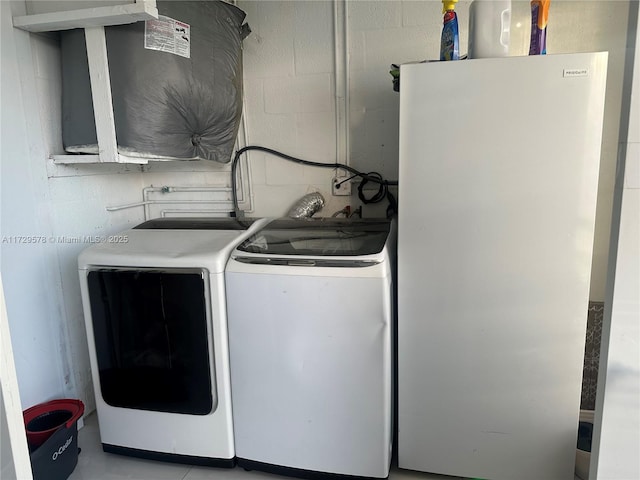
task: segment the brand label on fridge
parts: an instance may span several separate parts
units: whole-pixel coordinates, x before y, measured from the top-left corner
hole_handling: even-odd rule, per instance
[[[584,77],[588,76],[588,69],[564,69],[563,72],[563,77]]]

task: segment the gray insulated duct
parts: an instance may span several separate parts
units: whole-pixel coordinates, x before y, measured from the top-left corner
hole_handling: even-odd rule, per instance
[[[324,197],[318,192],[314,192],[305,195],[298,200],[291,208],[287,214],[288,217],[297,219],[306,218],[310,218],[324,207],[325,201]]]
[[[167,159],[203,159],[226,163],[230,161],[242,111],[242,40],[250,30],[244,22],[245,13],[233,5],[220,1],[157,1],[160,19],[131,24],[105,27],[117,141],[119,153],[130,156]],[[63,142],[66,151],[74,153],[98,153],[84,30],[63,31],[61,38],[62,66],[62,112]]]

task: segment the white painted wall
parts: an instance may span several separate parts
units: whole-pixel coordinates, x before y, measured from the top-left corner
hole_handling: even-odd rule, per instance
[[[11,26],[11,3],[0,1],[2,46],[1,135],[0,142],[2,167],[1,232],[3,239],[15,235],[51,235],[46,206],[46,169],[32,169],[31,158],[42,155],[42,136],[33,95],[28,93],[29,86],[34,91],[35,74],[30,71],[31,85],[23,80],[23,72],[32,68],[31,62],[17,61],[31,58],[29,34],[14,31]],[[47,245],[10,244],[2,242],[2,270],[17,368],[23,403],[29,404],[64,393],[63,368],[57,345],[61,343],[62,337],[51,318],[57,316],[57,304],[53,299],[54,289],[47,289],[56,266]]]
[[[590,479],[609,480],[623,480],[640,478],[640,382],[640,137],[640,39],[637,35],[635,45],[634,75],[629,77],[629,85],[632,89],[626,142],[620,145],[620,157],[614,210],[621,209],[613,217],[611,249],[612,253],[603,328],[601,355],[594,425],[594,439],[590,472]],[[638,23],[638,10],[634,19]]]
[[[2,69],[1,180],[2,184],[1,199],[2,272],[21,397],[24,408],[57,397],[82,398],[90,412],[94,405],[76,269],[76,255],[86,244],[62,244],[52,240],[59,236],[95,235],[117,231],[140,220],[141,212],[129,211],[110,215],[103,209],[106,204],[139,200],[142,184],[140,169],[132,166],[127,174],[84,175],[69,177],[58,168],[48,167],[47,156],[60,149],[60,95],[61,87],[59,50],[55,37],[32,35],[11,27],[11,15],[24,12],[24,3],[1,1]],[[33,236],[46,242],[29,244],[14,240],[16,236]]]
[[[23,424],[22,408],[15,366],[13,350],[6,309],[3,285],[0,277],[0,411],[0,478],[9,480],[17,478],[24,480],[32,480],[32,474],[27,443],[26,433]]]
[[[7,417],[1,390],[0,391],[0,475],[3,479],[12,480],[17,478],[14,465],[12,450],[7,421]]]

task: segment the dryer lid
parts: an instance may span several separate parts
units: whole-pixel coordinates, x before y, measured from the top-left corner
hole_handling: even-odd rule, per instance
[[[367,219],[354,221],[347,219],[280,219],[272,222],[245,241],[237,248],[239,251],[257,254],[272,255],[331,256],[356,256],[376,254],[382,251],[389,235],[391,222],[385,219]]]

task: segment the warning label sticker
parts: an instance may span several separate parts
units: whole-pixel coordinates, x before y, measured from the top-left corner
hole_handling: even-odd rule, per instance
[[[158,19],[150,20],[145,21],[144,49],[147,49],[165,52],[181,56],[186,58],[190,58],[190,25],[165,16],[159,16]]]

